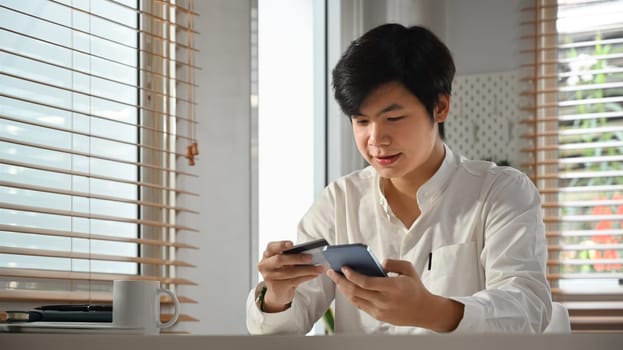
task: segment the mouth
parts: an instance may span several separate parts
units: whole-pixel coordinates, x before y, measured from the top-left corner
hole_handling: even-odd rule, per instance
[[[390,165],[396,162],[400,156],[400,153],[396,154],[383,156],[373,156],[373,157],[378,164],[385,166]]]

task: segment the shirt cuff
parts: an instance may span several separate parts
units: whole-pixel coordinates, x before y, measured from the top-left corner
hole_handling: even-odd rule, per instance
[[[264,286],[264,282],[260,282],[255,289],[250,291],[247,300],[247,328],[251,334],[265,334],[288,333],[295,332],[297,327],[291,328],[297,322],[292,322],[293,317],[290,315],[294,312],[292,306],[284,311],[273,313],[262,312],[256,302],[257,297]]]
[[[474,333],[474,331],[481,331],[482,329],[481,324],[485,318],[485,311],[482,305],[475,301],[473,297],[467,296],[463,297],[450,297],[449,299],[456,301],[464,305],[464,309],[463,316],[461,320],[457,326],[451,333],[458,334],[470,333]]]

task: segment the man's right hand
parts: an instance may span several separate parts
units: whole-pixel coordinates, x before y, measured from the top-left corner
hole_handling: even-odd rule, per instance
[[[312,257],[310,254],[281,254],[282,251],[291,248],[294,244],[290,241],[280,241],[276,242],[270,242],[267,246],[262,258],[258,265],[258,269],[262,276],[267,289],[264,299],[263,306],[263,311],[268,313],[284,311],[288,308],[294,297],[297,286],[304,282],[311,280],[322,274],[324,270],[323,266],[317,266],[311,265]]]

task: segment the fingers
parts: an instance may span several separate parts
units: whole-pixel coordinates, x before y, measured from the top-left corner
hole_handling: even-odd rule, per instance
[[[349,268],[342,268],[343,275],[333,270],[328,270],[327,275],[335,283],[337,288],[351,304],[378,320],[398,325],[418,325],[419,320],[417,311],[429,305],[431,295],[423,285],[411,262],[398,260],[386,260],[383,265],[386,272],[397,275],[393,277],[371,277],[356,272]]]
[[[376,319],[380,318],[378,307],[385,302],[382,302],[384,298],[381,292],[365,289],[352,282],[351,278],[358,279],[361,277],[372,279],[380,278],[382,277],[369,277],[358,274],[347,268],[342,268],[344,276],[333,270],[328,270],[327,275],[333,280],[340,291],[354,306],[370,315]],[[361,283],[362,279],[358,281]]]
[[[284,250],[293,246],[292,241],[278,241],[276,242],[270,242],[263,254],[263,257],[258,266],[258,268],[262,274],[269,271],[281,269],[293,265],[311,265],[313,260],[313,255],[303,253],[297,254],[280,254]],[[302,270],[294,270],[299,272]]]
[[[408,261],[402,260],[386,259],[383,264],[384,270],[388,272],[392,272],[396,273],[400,275],[404,275],[412,277],[416,277],[417,273],[412,263]]]
[[[292,280],[292,282],[296,282],[299,279],[305,279],[307,278],[312,279],[316,277],[321,274],[324,270],[323,266],[317,265],[319,266],[306,265],[308,266],[300,265],[288,265],[275,269],[271,270],[267,270],[261,271],[264,279],[275,281],[279,281]],[[298,282],[293,284],[298,285]]]
[[[288,281],[288,284],[295,283],[297,279],[312,279],[322,273],[324,270],[322,266],[315,266],[311,265],[313,258],[310,254],[280,254],[283,250],[292,247],[293,243],[290,241],[279,241],[275,242],[270,242],[267,246],[264,252],[264,256],[258,265],[258,269],[265,280],[272,281]]]
[[[333,270],[328,270],[327,274],[333,281],[344,295],[354,303],[358,299],[371,300],[379,297],[379,292],[373,289],[367,288],[370,284],[370,282],[364,282],[362,283],[359,277],[363,277],[363,279],[368,279],[373,280],[381,277],[368,277],[357,273],[347,268],[343,268],[344,275],[342,275]],[[350,278],[354,277],[359,281],[356,283]]]
[[[307,254],[302,253],[300,254],[276,254],[268,257],[264,257],[260,263],[260,265],[263,265],[271,269],[279,268],[291,265],[308,265],[312,266],[313,259],[313,255]]]
[[[377,316],[376,310],[376,306],[374,301],[362,298],[357,297],[353,297],[350,302],[358,308],[367,313],[373,317],[378,319]]]
[[[311,280],[315,278],[321,273],[322,273],[322,269],[318,274],[303,276],[296,278],[292,281],[294,285],[298,285]]]
[[[356,272],[348,267],[343,267],[342,272],[347,280],[361,288],[368,290],[381,291],[385,289],[387,285],[385,282],[386,277],[372,277],[361,274]]]
[[[290,241],[276,241],[274,242],[269,242],[263,254],[265,258],[275,255],[286,249],[288,249],[292,247],[294,242]]]

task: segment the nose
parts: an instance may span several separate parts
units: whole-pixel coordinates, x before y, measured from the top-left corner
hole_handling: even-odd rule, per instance
[[[390,138],[387,132],[386,128],[383,127],[381,123],[377,122],[373,122],[369,124],[369,129],[368,146],[387,146],[390,142]]]

